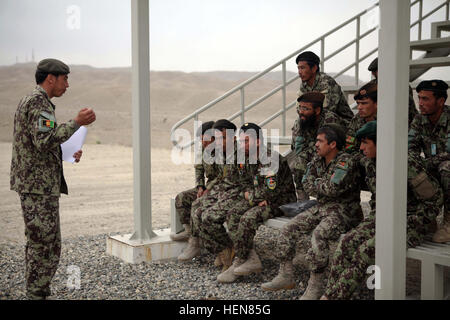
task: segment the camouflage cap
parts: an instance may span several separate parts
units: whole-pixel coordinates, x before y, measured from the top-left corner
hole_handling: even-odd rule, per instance
[[[236,130],[237,128],[235,124],[234,124],[230,121],[226,119],[219,119],[221,120],[217,120],[212,127],[214,129],[221,130],[225,129],[229,129]]]
[[[298,55],[296,59],[296,64],[298,64],[300,60],[301,61],[305,61],[314,63],[315,65],[319,65],[320,61],[320,58],[314,53],[310,51],[305,51]]]
[[[426,91],[438,91],[444,92],[448,90],[448,86],[447,83],[442,80],[427,80],[419,83],[419,84],[416,88],[416,92],[419,92],[423,90]]]
[[[374,72],[378,70],[378,57],[376,58],[372,61],[368,67],[368,71]]]
[[[301,102],[301,101],[309,103],[313,103],[320,104],[322,105],[325,98],[325,95],[319,92],[311,91],[313,92],[308,92],[298,97],[297,102]]]
[[[368,138],[372,140],[376,141],[377,129],[377,122],[378,121],[375,120],[368,122],[361,127],[356,133],[355,137],[359,140],[363,139],[364,138]]]
[[[361,100],[366,98],[370,98],[375,101],[377,100],[377,81],[370,81],[361,87],[354,96],[355,101],[356,100]]]
[[[37,66],[37,71],[40,71],[45,73],[62,75],[63,74],[69,74],[70,70],[68,66],[63,62],[59,60],[48,58],[50,59],[45,59],[40,61]]]

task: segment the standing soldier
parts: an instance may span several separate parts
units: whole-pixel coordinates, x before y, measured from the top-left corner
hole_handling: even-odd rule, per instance
[[[371,121],[364,125],[356,134],[357,139],[361,141],[360,148],[364,154],[360,161],[365,171],[365,182],[372,193],[371,212],[360,224],[345,235],[339,243],[333,256],[327,286],[321,300],[334,299],[350,299],[352,295],[361,285],[367,274],[367,268],[375,263],[375,202],[376,180],[376,121]],[[443,202],[443,194],[438,181],[427,175],[426,171],[420,158],[408,157],[408,164],[407,234],[407,247],[414,247],[423,242],[425,234],[429,232]]]
[[[358,140],[356,140],[355,136],[357,131],[365,124],[371,121],[376,120],[377,116],[377,81],[371,81],[360,88],[354,96],[354,98],[357,103],[358,113],[354,116],[349,125],[347,129],[346,145],[345,150],[350,153],[358,152],[359,148]]]
[[[186,241],[189,239],[191,232],[190,221],[190,217],[192,202],[207,193],[207,184],[216,178],[216,170],[214,164],[210,164],[204,161],[203,154],[202,155],[202,163],[197,164],[194,166],[195,170],[195,177],[196,187],[182,192],[176,196],[175,201],[176,212],[180,219],[180,221],[183,225],[184,229],[181,233],[169,235],[173,241]],[[214,121],[210,121],[203,123],[199,130],[201,130],[201,135],[202,150],[206,150],[204,149],[213,142],[214,137],[211,133]],[[205,181],[205,175],[207,180]]]
[[[425,156],[426,167],[427,171],[439,181],[444,192],[444,225],[433,235],[433,241],[441,243],[450,241],[450,214],[448,213],[450,205],[450,135],[449,131],[450,119],[450,113],[449,106],[445,104],[447,97],[448,84],[441,80],[431,80],[427,81],[423,81],[417,86],[416,90],[418,94],[420,114],[416,116],[411,124],[411,128],[408,135],[409,145],[409,153],[417,157],[423,152]]]
[[[408,127],[410,128],[412,122],[414,118],[418,113],[414,100],[413,95],[413,91],[410,85],[409,88],[409,96],[408,117]],[[374,81],[377,82],[378,76],[378,58],[375,58],[370,64],[368,68],[368,70],[373,74],[371,75],[375,78]]]
[[[253,239],[259,227],[268,219],[282,215],[279,206],[288,203],[296,201],[295,189],[292,178],[292,174],[285,158],[275,151],[264,145],[261,128],[253,123],[245,123],[240,130],[240,150],[245,152],[245,163],[237,164],[243,169],[241,173],[248,176],[253,182],[251,186],[242,186],[240,196],[226,213],[229,233],[236,255],[232,266],[218,276],[218,281],[222,283],[232,283],[239,277],[262,271],[262,265],[253,246]]]
[[[68,194],[68,189],[63,175],[62,154],[60,144],[68,140],[81,125],[87,125],[95,121],[96,117],[92,109],[82,108],[74,119],[62,124],[57,125],[55,115],[55,105],[50,101],[54,97],[59,97],[63,95],[69,86],[68,81],[69,67],[64,63],[55,59],[45,59],[39,62],[35,75],[37,85],[33,92],[21,100],[15,113],[11,168],[10,188],[19,194],[25,225],[25,233],[27,240],[25,249],[26,271],[26,283],[27,297],[31,299],[44,299],[50,295],[50,283],[58,267],[61,248],[61,242],[59,212],[59,198],[61,193]],[[83,152],[79,150],[73,156],[78,163]]]
[[[298,69],[299,76],[302,81],[299,92],[299,96],[307,92],[316,91],[323,93],[325,96],[325,100],[323,104],[324,109],[327,109],[335,113],[347,123],[352,119],[353,113],[350,108],[344,95],[341,88],[333,78],[326,74],[320,71],[320,59],[317,55],[310,51],[307,51],[297,55],[296,62]]]
[[[311,247],[308,251],[305,258],[310,265],[311,273],[307,288],[301,299],[317,299],[322,295],[325,284],[324,271],[328,264],[329,248],[329,242],[338,239],[341,234],[346,232],[358,224],[362,218],[362,211],[360,205],[360,172],[359,167],[349,154],[343,152],[345,141],[345,133],[339,125],[329,124],[319,129],[316,142],[317,156],[308,165],[307,171],[303,178],[303,185],[308,193],[317,198],[318,204],[294,217],[283,229],[277,243],[279,258],[281,263],[279,274],[271,281],[262,285],[262,289],[271,291],[283,289],[290,289],[295,286],[292,261],[298,239],[305,235],[311,235]]]

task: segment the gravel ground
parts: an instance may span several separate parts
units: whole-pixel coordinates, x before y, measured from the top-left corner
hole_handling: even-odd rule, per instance
[[[61,259],[59,267],[52,283],[52,294],[49,298],[57,300],[64,299],[87,299],[190,299],[194,300],[209,299],[298,299],[305,289],[307,282],[307,273],[300,273],[297,279],[297,288],[293,290],[285,290],[278,292],[265,292],[260,288],[260,284],[270,280],[277,274],[278,265],[270,261],[263,261],[264,272],[258,275],[243,277],[233,284],[219,284],[216,279],[221,270],[213,266],[214,255],[204,254],[190,263],[180,263],[176,261],[171,261],[135,264],[127,264],[116,258],[106,254],[106,242],[107,234],[88,236],[63,240]],[[0,244],[0,300],[25,299],[24,262],[24,245]],[[80,289],[68,289],[67,283],[71,275],[70,266],[78,266],[81,276]]]

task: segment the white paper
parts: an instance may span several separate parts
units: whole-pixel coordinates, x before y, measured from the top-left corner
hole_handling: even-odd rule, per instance
[[[85,126],[81,126],[67,141],[62,144],[61,143],[62,155],[63,160],[69,162],[74,163],[75,159],[73,156],[77,151],[81,150],[85,140],[87,133],[87,129]]]

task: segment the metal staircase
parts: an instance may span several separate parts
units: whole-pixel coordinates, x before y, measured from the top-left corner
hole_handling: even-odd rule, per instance
[[[272,96],[280,91],[282,96],[281,109],[263,121],[258,124],[263,127],[278,117],[282,116],[281,140],[287,141],[286,133],[286,113],[296,105],[296,101],[287,102],[286,95],[286,87],[297,81],[299,87],[300,81],[297,75],[287,80],[286,63],[303,51],[310,50],[319,55],[321,60],[321,71],[326,72],[328,66],[326,62],[338,55],[346,54],[344,50],[354,45],[355,51],[353,61],[333,75],[335,79],[353,68],[355,81],[353,86],[342,86],[344,93],[348,95],[356,91],[360,84],[360,63],[378,52],[378,44],[366,53],[362,53],[361,46],[361,41],[378,30],[378,24],[374,25],[361,34],[362,20],[367,19],[378,9],[379,4],[376,3],[333,29],[264,70],[250,78],[176,123],[171,130],[172,142],[176,147],[185,148],[191,146],[194,141],[180,147],[174,137],[174,132],[183,125],[190,121],[198,121],[201,114],[215,106],[235,93],[239,93],[241,103],[238,110],[226,119],[232,121],[239,117],[241,125],[246,122],[246,112],[253,109]],[[423,3],[427,0],[411,0],[410,8],[418,6],[418,19],[410,25],[411,33],[417,25],[417,41],[412,41],[410,47],[410,82],[414,81],[433,67],[450,66],[450,37],[441,37],[442,32],[450,31],[449,11],[450,7],[450,0],[444,0],[424,15]],[[282,69],[282,83],[267,93],[248,104],[245,103],[245,90],[252,83],[279,67]],[[351,25],[355,26],[355,38],[331,53],[326,55],[325,49],[326,41],[334,34]],[[445,9],[445,21],[439,21],[431,23],[431,39],[422,40],[422,28],[424,20]],[[420,51],[424,52],[421,56],[413,59],[413,51]],[[320,44],[319,52],[312,48]]]

